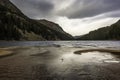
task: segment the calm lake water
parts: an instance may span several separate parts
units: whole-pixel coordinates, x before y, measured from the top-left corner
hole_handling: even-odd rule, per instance
[[[58,46],[73,47],[99,47],[97,48],[101,47],[104,48],[102,47],[115,48],[120,48],[120,41],[11,41],[5,42],[7,41],[4,41],[0,42],[0,47],[4,47],[15,46]]]

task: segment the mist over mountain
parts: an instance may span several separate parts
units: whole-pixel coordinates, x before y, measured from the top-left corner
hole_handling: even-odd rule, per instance
[[[49,21],[45,20],[39,20],[39,21],[31,19],[26,16],[13,4],[8,0],[0,0],[0,40],[72,40],[73,38],[70,34],[66,33],[59,25]]]

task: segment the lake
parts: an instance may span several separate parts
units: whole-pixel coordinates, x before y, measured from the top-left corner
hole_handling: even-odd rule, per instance
[[[73,47],[104,47],[102,48],[106,47],[115,48],[120,48],[120,41],[11,41],[5,42],[7,41],[3,41],[1,42],[0,43],[0,47],[16,46],[58,46]]]

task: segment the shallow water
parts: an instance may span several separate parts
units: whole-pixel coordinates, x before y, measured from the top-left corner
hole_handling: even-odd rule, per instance
[[[113,79],[119,80],[119,76],[120,72],[119,70],[120,58],[116,57],[120,55],[117,55],[117,56],[108,52],[98,52],[100,51],[87,52],[79,54],[74,54],[75,51],[80,51],[78,50],[82,48],[70,48],[62,47],[64,48],[59,48],[53,49],[55,48],[49,50],[52,50],[51,53],[47,53],[46,55],[42,55],[38,57],[34,57],[37,61],[38,64],[42,64],[46,65],[46,67],[51,74],[53,76],[57,76],[55,77],[59,80],[115,80]],[[112,71],[116,72],[114,75]],[[40,62],[42,61],[43,63]]]
[[[120,59],[115,56],[113,56],[115,55],[107,52],[101,52],[97,51],[89,52],[78,54],[74,54],[74,52],[70,51],[72,52],[65,52],[65,53],[60,55],[59,58],[52,59],[52,61],[50,61],[50,63],[49,68],[50,66],[52,67],[56,67],[57,71],[56,69],[57,72],[66,71],[68,74],[68,70],[67,72],[66,69],[69,69],[69,72],[74,73],[72,71],[72,70],[81,67],[79,66],[90,65],[104,65],[108,63],[109,64],[115,64],[113,63],[117,64],[115,63],[119,64],[120,63]]]
[[[96,47],[100,47],[104,48],[102,47],[115,48],[119,48],[120,50],[120,41],[13,41],[5,42],[7,41],[3,41],[1,42],[0,43],[0,47],[16,46],[56,46],[60,45],[58,46],[72,47],[87,47],[89,48],[94,47],[92,48]]]
[[[7,47],[5,48],[13,50],[14,53],[18,53],[17,54],[7,57],[1,58],[0,61],[0,80],[119,80],[120,78],[120,55],[115,55],[108,52],[100,52],[98,51],[86,52],[79,54],[74,54],[74,52],[85,49],[92,49],[96,48],[105,49],[115,49],[120,50],[120,41],[74,41],[58,41],[60,42],[48,41],[43,42],[35,41],[29,41],[25,42],[0,42],[0,46],[3,47]],[[18,47],[12,47],[14,46],[20,46]],[[11,48],[6,48],[9,47]]]

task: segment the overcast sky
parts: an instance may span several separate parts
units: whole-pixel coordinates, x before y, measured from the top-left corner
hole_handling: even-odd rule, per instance
[[[108,26],[114,23],[118,20],[120,19],[120,0],[9,0],[11,1],[25,14],[29,17],[35,19],[45,19],[56,22],[57,23],[67,32],[73,35],[74,36],[78,35],[82,35],[88,33],[89,31],[97,29],[101,27]]]

